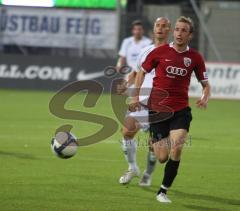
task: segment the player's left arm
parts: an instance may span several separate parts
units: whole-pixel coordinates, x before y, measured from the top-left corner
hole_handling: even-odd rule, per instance
[[[127,94],[127,90],[130,86],[134,85],[135,80],[137,72],[136,71],[132,71],[128,74],[127,79],[128,80],[123,80],[121,84],[117,85],[117,93],[122,95]]]
[[[207,108],[208,101],[211,93],[211,89],[210,85],[208,81],[201,81],[202,89],[202,95],[200,99],[198,100],[197,100],[196,104],[198,108]]]
[[[202,86],[202,94],[201,98],[196,101],[196,106],[199,108],[206,108],[208,103],[209,98],[211,93],[211,88],[208,79],[208,77],[206,69],[205,63],[201,55],[199,54],[197,57],[197,62],[195,72],[197,78],[201,84]]]

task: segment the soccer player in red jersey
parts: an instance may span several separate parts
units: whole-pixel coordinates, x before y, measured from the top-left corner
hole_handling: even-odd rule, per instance
[[[176,20],[173,36],[175,42],[153,49],[147,56],[145,60],[142,64],[142,69],[137,74],[135,82],[135,98],[134,96],[128,110],[133,111],[141,109],[141,102],[139,102],[139,91],[146,74],[155,69],[155,77],[153,80],[153,86],[148,103],[149,112],[150,130],[154,152],[161,164],[166,162],[162,184],[157,194],[157,200],[161,202],[172,202],[167,196],[167,191],[172,184],[177,174],[183,147],[190,125],[192,119],[191,108],[189,107],[188,90],[192,72],[194,72],[202,87],[202,96],[196,103],[197,108],[206,108],[210,94],[210,87],[207,76],[206,69],[203,58],[196,50],[189,48],[188,44],[192,38],[193,34],[193,24],[192,19],[182,16]]]

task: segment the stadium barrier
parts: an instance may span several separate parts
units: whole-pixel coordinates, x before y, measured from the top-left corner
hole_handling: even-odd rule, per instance
[[[240,99],[240,63],[226,63],[212,62],[208,62],[206,63],[207,71],[208,75],[211,86],[211,94],[212,98],[229,99]],[[189,91],[189,95],[192,97],[200,97],[201,95],[201,86],[196,79],[195,75],[193,73]]]
[[[0,87],[3,88],[31,89],[40,90],[57,90],[71,82],[78,80],[95,80],[102,84],[105,91],[109,91],[111,84],[112,78],[104,76],[104,69],[109,66],[114,66],[116,62],[114,59],[98,59],[86,57],[81,58],[59,57],[33,56],[5,55],[0,55]],[[227,63],[207,62],[206,65],[209,78],[212,88],[212,98],[235,99],[240,99],[240,64],[236,63]],[[196,79],[195,75],[193,73],[189,91],[189,97],[201,97],[201,86]]]
[[[81,58],[59,57],[35,56],[4,55],[0,55],[0,87],[3,88],[29,89],[40,90],[58,90],[69,83],[74,81],[81,80],[95,80],[103,85],[105,91],[108,91],[111,85],[112,78],[104,76],[104,71],[106,67],[115,65],[116,60],[112,59],[100,59],[85,57]]]

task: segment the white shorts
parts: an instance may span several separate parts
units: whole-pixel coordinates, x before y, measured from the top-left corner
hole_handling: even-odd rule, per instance
[[[149,128],[149,119],[148,121],[149,114],[149,110],[146,108],[142,106],[141,105],[141,110],[139,111],[132,112],[128,111],[126,115],[126,117],[128,116],[132,117],[136,120],[138,121],[140,127],[143,131],[147,131]]]

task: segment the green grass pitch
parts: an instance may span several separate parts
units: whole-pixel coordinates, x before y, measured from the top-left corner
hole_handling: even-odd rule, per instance
[[[126,170],[127,166],[120,148],[119,140],[121,139],[120,132],[115,134],[107,140],[87,147],[79,147],[77,155],[71,159],[63,160],[54,156],[50,149],[50,140],[56,128],[64,123],[71,123],[74,127],[73,132],[78,136],[84,136],[98,130],[99,126],[85,122],[60,119],[50,114],[48,107],[49,100],[55,94],[52,92],[19,91],[9,90],[0,90],[1,101],[0,106],[1,131],[0,136],[0,210],[17,210],[30,211],[79,210],[164,210],[240,210],[240,135],[240,101],[211,100],[207,111],[200,111],[194,107],[194,100],[190,100],[193,110],[193,120],[190,132],[191,140],[184,150],[178,175],[169,193],[172,204],[161,204],[156,201],[155,194],[161,182],[164,166],[158,164],[153,176],[153,182],[151,188],[139,188],[138,179],[134,179],[130,185],[123,186],[118,183],[119,176]],[[108,95],[103,95],[99,103],[98,107],[89,111],[102,114],[114,118]],[[138,147],[137,159],[140,167],[144,171],[146,160],[147,146]],[[82,110],[81,105],[84,95],[77,95],[71,100],[69,107]],[[147,138],[145,134],[138,134],[139,139]]]

